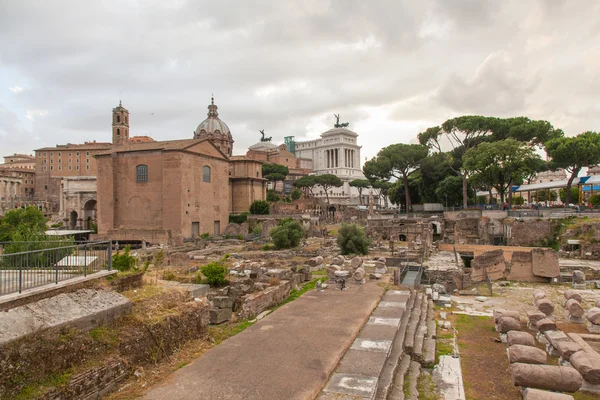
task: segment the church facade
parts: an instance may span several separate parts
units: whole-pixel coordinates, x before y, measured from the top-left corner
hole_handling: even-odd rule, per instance
[[[108,150],[95,155],[97,166],[97,201],[98,237],[126,241],[144,240],[153,243],[181,243],[185,240],[205,234],[212,236],[220,235],[228,223],[229,212],[247,212],[252,201],[266,199],[266,181],[260,174],[262,162],[249,159],[240,159],[232,156],[233,139],[227,125],[218,118],[217,107],[212,100],[209,106],[208,118],[199,124],[192,139],[143,142],[133,142],[128,139],[129,129],[124,130],[121,124],[122,118],[115,118],[115,112],[124,113],[118,108],[113,110],[113,146]]]

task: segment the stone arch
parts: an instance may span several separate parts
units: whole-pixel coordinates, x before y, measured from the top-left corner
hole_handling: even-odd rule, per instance
[[[83,216],[85,227],[85,229],[91,229],[94,222],[95,225],[96,219],[97,203],[96,199],[91,198],[84,203],[83,210]]]
[[[431,224],[433,234],[442,234],[441,223],[437,221],[432,221]]]
[[[400,234],[399,236],[399,240],[405,242],[407,241],[407,236],[403,234]]]
[[[70,213],[69,220],[69,225],[70,229],[75,229],[77,226],[78,213],[74,210],[73,209]]]

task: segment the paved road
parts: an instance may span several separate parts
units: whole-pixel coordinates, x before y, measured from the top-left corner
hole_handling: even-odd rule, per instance
[[[382,297],[383,289],[372,282],[359,286],[351,285],[348,291],[339,291],[329,288],[323,292],[310,291],[298,299],[284,306],[239,334],[216,346],[187,366],[175,372],[161,385],[152,389],[144,398],[151,399],[189,400],[194,399],[310,399],[316,397],[341,358]]]

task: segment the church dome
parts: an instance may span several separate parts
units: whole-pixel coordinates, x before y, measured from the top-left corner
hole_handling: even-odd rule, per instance
[[[229,128],[223,121],[218,118],[218,108],[214,103],[214,98],[211,98],[211,103],[208,107],[208,117],[200,123],[194,132],[194,138],[205,139],[209,139],[224,153],[230,156],[232,155],[233,142],[234,142]]]

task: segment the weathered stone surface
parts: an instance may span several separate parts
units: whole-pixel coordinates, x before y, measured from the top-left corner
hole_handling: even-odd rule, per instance
[[[527,387],[541,389],[565,392],[575,392],[581,387],[583,380],[580,374],[575,369],[568,367],[528,364],[522,363],[515,363],[510,366],[512,379],[515,386]]]
[[[336,265],[331,265],[327,267],[327,276],[329,279],[333,279],[335,276],[335,272],[340,271],[341,269],[341,267]]]
[[[496,326],[496,330],[500,333],[506,333],[512,330],[520,330],[520,322],[514,318],[510,317],[501,317],[498,321],[497,325]]]
[[[518,345],[513,345],[508,348],[509,363],[545,364],[547,357],[546,352],[536,347],[529,346],[525,345],[520,345],[516,344]]]
[[[316,256],[318,257],[311,258],[308,262],[309,266],[313,267],[317,267],[323,264],[324,260],[322,256]]]
[[[579,301],[574,298],[572,298],[566,301],[565,307],[571,316],[575,317],[576,318],[582,318],[585,313],[585,311],[581,305]]]
[[[552,314],[554,310],[554,306],[552,302],[547,299],[543,298],[541,299],[537,299],[535,302],[536,307],[547,316]]]
[[[311,281],[312,279],[313,273],[311,272],[306,272],[304,273],[303,274],[304,279],[305,283],[307,281]]]
[[[586,318],[593,324],[598,325],[600,324],[600,308],[597,307],[593,307],[588,310],[586,314]]]
[[[597,300],[595,304],[595,307],[600,308],[600,300]]]
[[[505,277],[506,267],[506,262],[504,257],[503,250],[495,250],[486,252],[474,257],[471,263],[472,270],[471,275],[471,282],[482,282],[486,280],[486,272],[491,280],[497,280]]]
[[[537,389],[529,388],[525,388],[523,391],[523,400],[574,400],[573,396],[561,393],[551,392]]]
[[[555,331],[557,328],[555,322],[547,318],[538,321],[536,324],[537,327],[540,332],[551,331]]]
[[[216,308],[212,308],[210,311],[210,324],[219,324],[230,320],[232,315],[232,309],[230,308],[224,308],[220,309]]]
[[[497,323],[500,318],[504,316],[509,317],[511,317],[519,321],[520,319],[520,315],[518,311],[513,310],[499,309],[495,309],[493,312],[494,323]]]
[[[507,333],[507,342],[508,346],[518,345],[531,346],[535,346],[535,339],[531,334],[527,332],[515,331],[514,330]]]
[[[549,278],[559,277],[560,271],[557,252],[550,248],[534,248],[532,251],[532,264],[533,274],[537,276]]]
[[[587,382],[594,384],[600,384],[600,356],[596,357],[590,353],[583,351],[578,351],[570,356],[569,361],[573,367],[578,371]]]
[[[338,255],[333,259],[331,264],[334,265],[343,266],[345,262],[345,257],[342,255]]]
[[[582,301],[582,297],[578,291],[572,290],[568,290],[564,292],[564,296],[566,300],[574,299],[579,302],[581,303]]]
[[[255,317],[268,308],[280,303],[290,295],[291,285],[289,281],[282,281],[279,285],[270,287],[261,292],[249,294],[242,297],[241,301],[240,310],[238,314],[240,318],[247,319]]]
[[[385,263],[378,261],[376,261],[375,264],[375,272],[378,273],[383,274],[387,272],[387,267]]]
[[[537,324],[538,321],[546,318],[546,314],[543,313],[539,311],[528,311],[527,314],[528,318],[530,323],[535,324]]]
[[[353,279],[356,281],[361,281],[365,278],[366,274],[366,271],[363,269],[365,268],[360,267],[355,271],[353,275]]]
[[[586,279],[585,274],[583,271],[579,270],[575,270],[574,272],[573,270],[573,283],[577,284],[581,284],[585,283]]]
[[[549,279],[543,277],[537,276],[533,274],[532,259],[532,255],[531,251],[513,251],[511,259],[511,267],[506,279],[522,282],[545,282]]]
[[[360,257],[355,257],[351,260],[350,265],[353,270],[355,270],[363,265],[363,259]]]
[[[537,289],[533,291],[533,296],[534,300],[545,298],[547,297],[547,295],[545,291],[540,289]]]
[[[213,302],[214,307],[219,308],[232,308],[233,306],[234,300],[232,297],[220,296],[214,296],[211,301]]]
[[[547,330],[543,332],[544,336],[552,346],[556,348],[558,345],[558,343],[565,342],[571,342],[571,340],[563,331],[555,330]]]
[[[564,359],[569,360],[572,354],[582,350],[582,347],[578,344],[574,342],[570,341],[560,341],[562,342],[558,342],[556,347],[555,347],[559,353]]]
[[[114,319],[131,312],[132,304],[130,300],[117,292],[105,290],[82,289],[72,293],[64,293],[22,306],[16,307],[0,313],[0,345],[41,330],[66,326],[83,330],[90,330],[104,323],[109,323]]]

